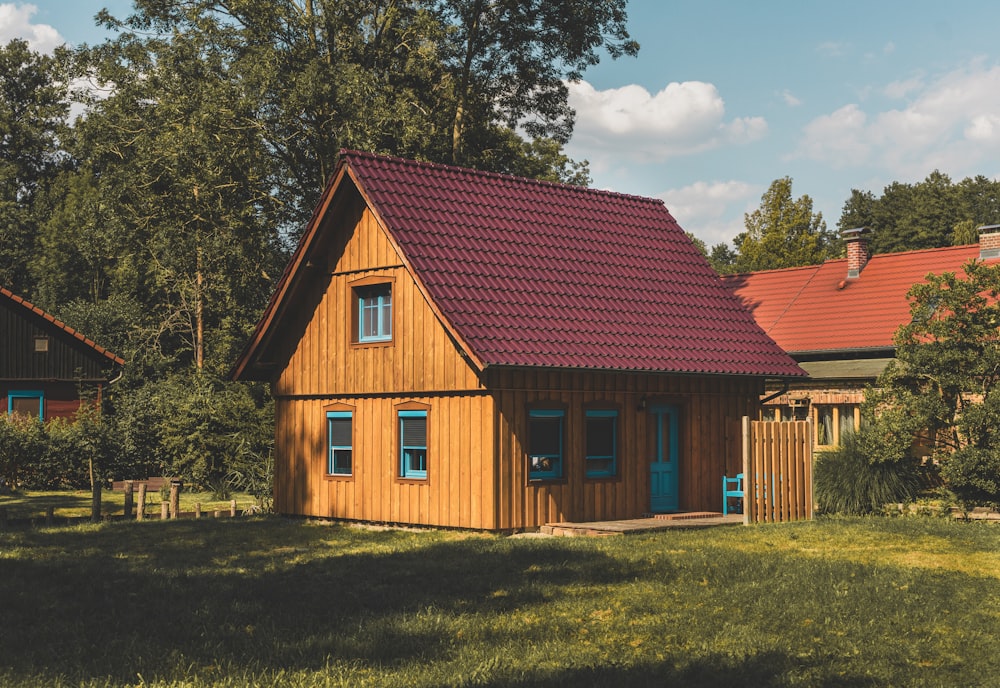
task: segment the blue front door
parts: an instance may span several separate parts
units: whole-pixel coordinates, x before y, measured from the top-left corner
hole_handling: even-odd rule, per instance
[[[653,406],[650,410],[650,418],[652,425],[653,450],[650,467],[651,511],[655,513],[677,511],[679,507],[678,492],[678,415],[677,408],[672,406]]]

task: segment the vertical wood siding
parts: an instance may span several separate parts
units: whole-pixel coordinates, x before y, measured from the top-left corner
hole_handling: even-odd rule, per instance
[[[498,514],[499,529],[534,528],[548,523],[639,518],[650,509],[649,468],[654,448],[649,410],[639,410],[643,398],[647,409],[654,403],[675,405],[679,410],[679,485],[680,509],[687,511],[721,511],[721,476],[738,472],[742,464],[740,418],[756,412],[760,380],[740,378],[623,374],[592,372],[511,371],[492,374],[488,383],[496,399]],[[526,445],[528,407],[541,402],[565,408],[564,480],[529,482]],[[585,408],[589,403],[618,408],[620,437],[617,476],[613,479],[586,479],[585,474]]]
[[[477,529],[496,529],[494,496],[492,400],[488,395],[464,395],[405,398],[409,402],[419,402],[428,406],[427,480],[399,480],[400,459],[396,407],[403,399],[395,397],[337,398],[336,402],[353,408],[352,476],[327,476],[326,418],[323,408],[331,400],[315,399],[288,399],[278,402],[276,452],[281,459],[276,465],[275,506],[280,513],[365,521],[420,524]]]
[[[0,379],[13,380],[93,380],[106,379],[105,363],[98,354],[87,355],[86,347],[71,336],[42,325],[45,321],[19,309],[12,309],[0,300]],[[34,352],[34,337],[44,337],[49,338],[49,351],[44,353]]]
[[[274,384],[277,417],[275,502],[278,512],[332,518],[498,530],[533,529],[550,522],[636,518],[650,510],[649,473],[653,443],[648,411],[638,409],[641,401],[677,405],[680,415],[679,493],[681,510],[721,510],[721,475],[739,472],[741,460],[740,418],[758,413],[761,380],[752,378],[626,374],[540,370],[489,370],[482,381],[435,315],[374,216],[364,207],[337,217],[350,217],[351,226],[328,229],[340,239],[328,241],[329,256],[315,256],[309,269],[327,271],[316,279],[312,301],[301,304],[295,329],[301,336],[284,333],[291,345],[288,361]],[[540,402],[555,402],[566,409],[565,480],[538,483],[528,481],[525,443],[529,405]],[[392,282],[394,318],[392,343],[359,346],[351,342],[352,282],[376,277]],[[585,479],[584,411],[590,403],[619,409],[618,475],[604,479]],[[428,407],[428,479],[400,481],[396,405],[412,401]],[[349,477],[326,477],[327,443],[324,407],[335,403],[353,407],[353,474]]]
[[[365,207],[354,228],[342,228],[348,238],[330,249],[339,253],[329,256],[330,274],[320,286],[323,292],[305,323],[303,332],[276,384],[276,509],[282,513],[381,522],[412,523],[482,529],[495,529],[492,399],[485,394],[482,384],[424,298],[374,216]],[[393,340],[387,344],[358,345],[352,342],[352,283],[367,277],[384,278],[392,283],[393,313]],[[395,406],[405,401],[428,404],[428,479],[400,481]],[[353,407],[353,476],[326,477],[326,422],[324,407],[334,403]]]

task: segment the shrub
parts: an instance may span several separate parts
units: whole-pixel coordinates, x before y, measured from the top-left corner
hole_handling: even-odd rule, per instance
[[[885,504],[912,501],[920,489],[921,482],[918,463],[912,459],[892,461],[871,461],[864,450],[866,443],[863,430],[856,434],[845,434],[839,447],[818,453],[814,469],[814,497],[822,512],[855,515],[880,513]]]
[[[979,505],[1000,506],[1000,451],[968,446],[953,453],[942,465],[941,472],[949,488],[965,506]]]

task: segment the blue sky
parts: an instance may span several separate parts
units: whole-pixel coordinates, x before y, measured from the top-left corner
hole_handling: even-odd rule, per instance
[[[772,180],[790,175],[795,196],[808,194],[833,229],[852,188],[881,192],[891,181],[918,182],[936,168],[957,180],[973,175],[1000,176],[1000,3],[978,0],[927,1],[841,0],[835,3],[806,0],[630,0],[630,32],[642,45],[638,58],[607,59],[584,74],[584,82],[571,86],[571,102],[578,111],[576,131],[567,151],[573,158],[589,160],[595,187],[663,198],[682,226],[710,244],[731,240],[743,227],[743,214],[756,208]],[[104,36],[91,19],[103,6],[123,17],[131,5],[130,0],[18,0],[0,3],[0,41],[24,37],[41,51],[61,43],[96,42]]]

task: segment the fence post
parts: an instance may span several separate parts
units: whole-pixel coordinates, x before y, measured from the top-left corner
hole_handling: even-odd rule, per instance
[[[138,506],[136,514],[136,518],[140,521],[144,520],[147,484],[143,482],[140,482],[138,492]]]
[[[751,433],[750,416],[743,416],[742,421],[742,470],[744,478],[743,481],[743,525],[749,525],[751,521],[750,512],[753,507],[753,491],[754,480],[751,472],[750,453]]]
[[[166,501],[161,501],[160,506],[161,504],[161,520],[165,520],[169,518],[169,503]]]
[[[200,519],[202,514],[201,511],[201,503],[196,501],[195,506],[194,515],[195,519]]]
[[[47,526],[52,526],[54,523],[54,507],[50,504],[46,509],[46,515],[45,522]]]
[[[170,480],[169,514],[171,519],[176,519],[179,515],[179,495],[182,484],[182,480]]]
[[[126,480],[124,483],[124,518],[127,520],[131,518],[134,504],[134,496],[133,494],[134,484],[132,480]]]
[[[237,503],[235,499],[230,500],[230,516],[235,518],[236,514],[236,509],[237,509],[236,505]]]

